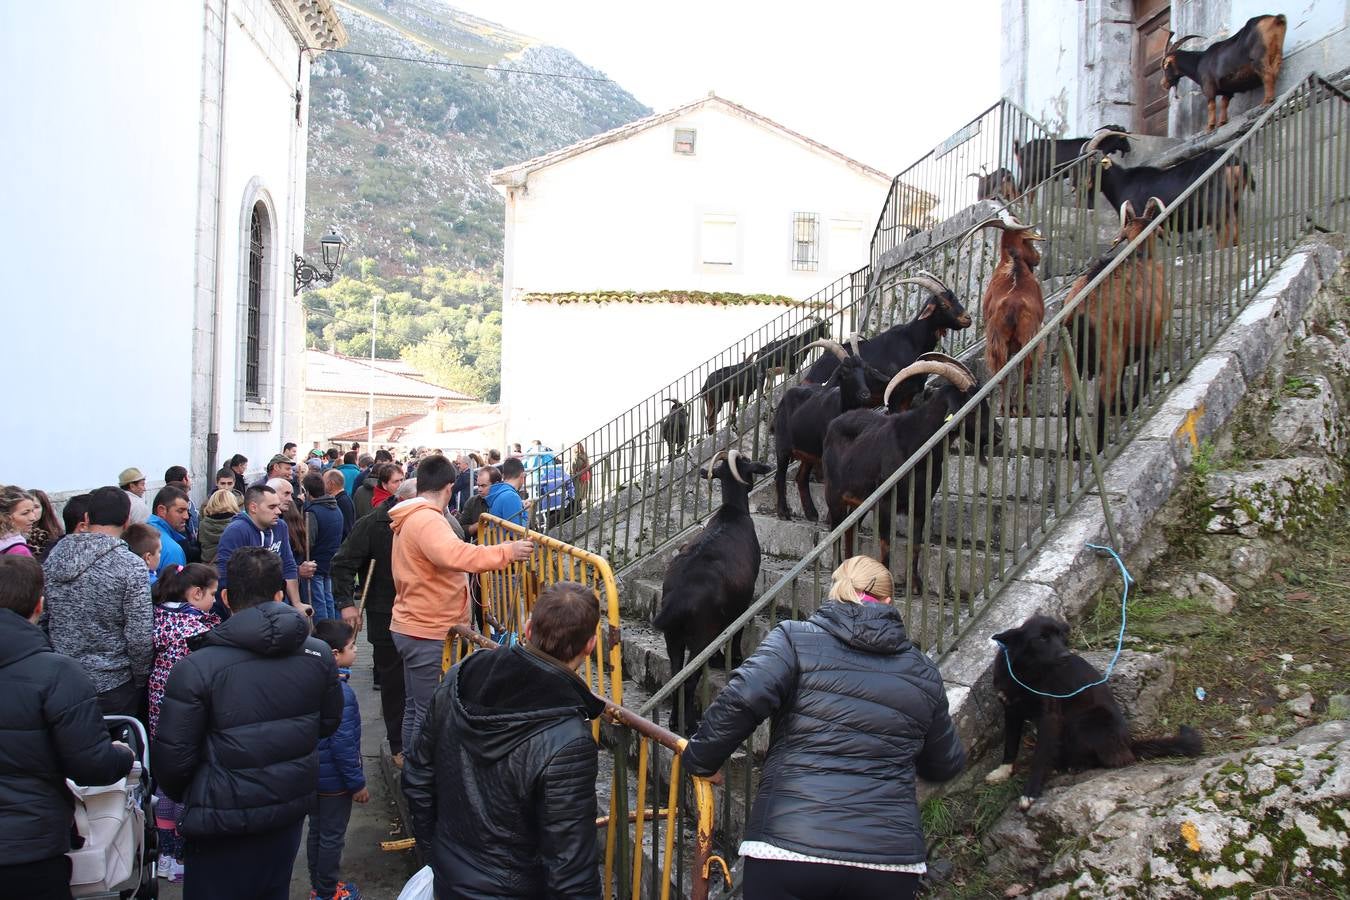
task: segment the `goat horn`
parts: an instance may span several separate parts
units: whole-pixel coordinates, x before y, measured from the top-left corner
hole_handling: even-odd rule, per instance
[[[840,344],[830,339],[824,338],[812,342],[804,347],[800,352],[804,352],[817,347],[827,349],[831,352],[842,362],[848,358],[848,353]]]
[[[848,340],[854,356],[860,356],[859,342],[860,338],[860,334],[857,332],[852,332],[849,337]]]
[[[1168,51],[1174,50],[1186,41],[1193,39],[1201,39],[1203,36],[1196,34],[1188,34],[1182,37],[1174,39],[1170,37],[1166,49]]]
[[[727,453],[727,461],[730,472],[735,480],[741,484],[748,486],[748,482],[740,475],[738,468],[738,460],[740,455],[737,450],[733,449]]]
[[[908,284],[916,284],[937,295],[948,293],[949,289],[934,275],[921,269],[919,274],[915,276],[898,280],[895,285]]]
[[[941,352],[932,351],[919,355],[918,360],[934,361],[956,366],[965,372],[973,381],[975,378],[974,374],[965,363],[958,359]]]
[[[707,473],[706,477],[709,481],[713,480],[712,472],[718,462],[726,457],[728,451],[724,450],[718,450],[708,462],[705,470]]]
[[[1102,129],[1095,133],[1082,147],[1080,153],[1082,155],[1086,155],[1096,151],[1101,141],[1110,136],[1117,136],[1128,137],[1128,133],[1123,131]]]
[[[673,398],[664,398],[662,402],[669,403],[673,405],[680,405],[680,400]]]
[[[908,378],[917,375],[937,375],[945,378],[962,391],[969,390],[975,383],[974,378],[958,363],[954,364],[936,360],[925,360],[921,359],[904,368],[893,377],[888,384],[883,395],[883,405],[889,406],[889,399],[895,388]]]
[[[1156,196],[1151,196],[1146,203],[1143,214],[1147,217],[1149,208],[1156,204],[1159,215],[1164,214],[1168,211],[1168,206],[1162,199]]]

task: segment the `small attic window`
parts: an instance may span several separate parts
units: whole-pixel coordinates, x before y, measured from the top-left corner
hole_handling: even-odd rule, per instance
[[[676,154],[685,155],[695,155],[696,130],[688,128],[676,128],[674,132],[674,138],[673,149]]]

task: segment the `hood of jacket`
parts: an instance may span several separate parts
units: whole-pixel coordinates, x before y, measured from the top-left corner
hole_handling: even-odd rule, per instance
[[[557,661],[521,643],[507,649],[473,654],[458,667],[450,698],[459,720],[458,736],[469,753],[489,762],[502,759],[520,744],[539,732],[570,719],[590,720],[604,711],[604,702],[593,695],[580,678]]]
[[[809,620],[849,646],[866,652],[889,655],[907,650],[911,645],[899,611],[892,604],[876,603],[847,603],[835,601],[823,605]]]
[[[431,515],[444,519],[444,513],[423,497],[415,497],[397,503],[390,507],[388,513],[394,533],[398,534],[414,517],[421,515]]]
[[[264,657],[292,655],[310,636],[309,625],[305,618],[284,602],[267,602],[234,614],[224,623],[208,631],[190,638],[188,642],[190,649],[195,650],[211,646],[236,647]]]
[[[40,629],[12,610],[0,609],[0,669],[5,667],[35,654],[52,650],[47,638]]]
[[[312,506],[329,508],[334,510],[338,509],[336,496],[332,495],[326,495],[318,498],[313,498],[306,502],[305,507],[308,508]]]
[[[337,471],[344,473],[344,475],[349,474],[354,477],[359,478],[361,471],[359,467],[354,464],[345,463],[335,467]]]
[[[54,548],[44,565],[44,577],[52,583],[69,583],[76,580],[102,559],[126,544],[121,539],[100,533],[89,532],[68,535]]]
[[[518,494],[516,488],[505,482],[499,482],[492,485],[487,495],[487,502],[491,505],[497,497],[507,492]]]
[[[258,536],[253,540],[255,544],[269,543],[279,540],[276,533],[284,531],[284,521],[279,517],[273,525],[264,531],[257,526],[245,510],[242,510],[231,518],[231,523],[238,521],[246,522],[251,534]]]

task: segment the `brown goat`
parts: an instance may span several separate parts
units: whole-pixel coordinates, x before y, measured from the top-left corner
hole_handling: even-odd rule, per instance
[[[1033,242],[1044,240],[1034,226],[1022,224],[1005,209],[996,216],[974,226],[961,240],[987,226],[995,226],[1001,229],[1000,256],[982,299],[982,313],[985,331],[985,360],[988,378],[992,379],[1016,353],[1029,344],[1043,323],[1045,310],[1042,288],[1034,272],[1042,257]],[[1022,376],[1023,391],[1021,399],[1023,415],[1027,413],[1026,388],[1033,379],[1039,351],[1035,351],[1024,360]],[[1005,388],[1005,399],[1011,399],[1010,389]]]
[[[1154,358],[1161,350],[1173,307],[1162,264],[1155,259],[1157,229],[1090,294],[1065,323],[1072,338],[1079,378],[1097,380],[1097,453],[1104,445],[1108,412],[1120,414],[1121,383],[1126,366],[1139,362],[1131,408],[1138,404]],[[1120,231],[1112,245],[1112,249],[1131,243],[1166,207],[1157,197],[1149,199],[1142,215],[1136,215],[1129,200],[1122,206]],[[1066,353],[1061,361],[1066,392],[1065,410],[1069,456],[1079,455],[1075,426],[1068,420],[1071,413],[1073,373]],[[1115,261],[1111,254],[1100,259],[1075,280],[1064,303],[1071,305],[1089,282]]]

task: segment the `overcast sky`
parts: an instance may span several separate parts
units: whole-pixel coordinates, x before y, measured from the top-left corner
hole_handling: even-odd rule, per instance
[[[449,0],[449,5],[568,50],[590,66],[600,69],[657,112],[697,98],[710,90],[893,175],[999,98],[999,0],[828,0],[813,2],[751,2],[696,0],[662,4],[612,0]]]

